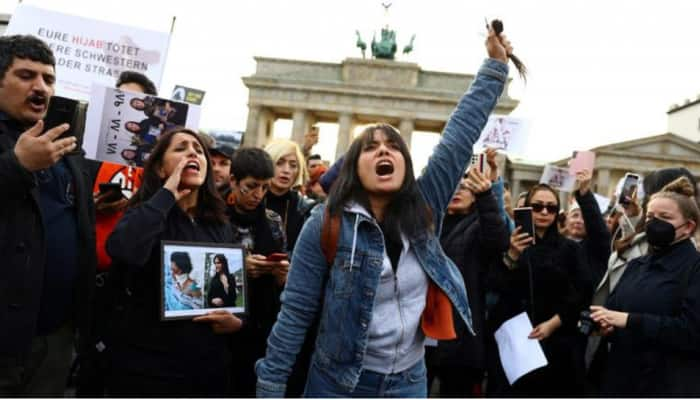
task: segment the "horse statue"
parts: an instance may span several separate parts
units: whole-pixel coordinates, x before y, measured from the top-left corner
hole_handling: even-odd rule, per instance
[[[362,57],[364,60],[365,56],[365,53],[367,45],[366,44],[361,38],[361,36],[358,30],[356,30],[357,41],[356,42],[356,47],[360,48],[362,53]]]

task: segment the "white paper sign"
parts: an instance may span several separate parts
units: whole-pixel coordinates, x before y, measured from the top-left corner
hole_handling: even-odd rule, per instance
[[[522,119],[498,115],[491,115],[478,140],[473,147],[474,152],[482,151],[485,148],[490,148],[501,149],[513,154],[523,154],[527,137],[527,129],[526,122]]]
[[[607,197],[601,195],[597,193],[593,193],[596,200],[601,213],[605,212],[608,208],[610,204],[611,199]]]
[[[55,86],[57,95],[85,101],[89,99],[92,82],[112,87],[120,73],[125,70],[133,70],[144,74],[158,85],[160,83],[169,44],[169,34],[147,30],[50,11],[26,5],[21,3],[16,9],[4,35],[23,34],[34,35],[48,44],[53,51],[56,59],[56,82]]]
[[[194,105],[138,93],[128,92],[102,86],[94,85],[88,109],[83,148],[87,158],[135,166],[143,166],[161,134],[180,125],[197,131],[201,107]]]
[[[529,339],[528,336],[533,329],[533,327],[526,313],[524,312],[503,323],[499,329],[495,332],[495,337],[497,344],[500,358],[506,377],[511,385],[521,377],[530,372],[536,369],[546,366],[548,363],[540,344],[538,340],[534,339]]]
[[[568,168],[562,168],[551,165],[545,165],[541,179],[540,178],[540,183],[544,183],[559,191],[566,192],[573,192],[576,182],[576,177],[571,175]]]

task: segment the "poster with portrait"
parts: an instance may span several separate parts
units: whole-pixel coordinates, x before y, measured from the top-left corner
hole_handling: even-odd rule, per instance
[[[482,151],[486,148],[492,148],[502,150],[512,154],[522,154],[525,148],[527,137],[527,122],[523,119],[500,115],[492,115],[489,118],[479,138],[473,148],[474,152]]]
[[[88,109],[83,147],[87,158],[140,167],[144,165],[156,143],[165,132],[176,127],[186,127],[197,131],[200,112],[199,106],[139,93],[130,92],[102,86],[94,85],[90,103]]]
[[[576,182],[576,177],[570,174],[568,168],[562,168],[552,165],[545,165],[540,181],[540,183],[548,184],[548,185],[557,190],[564,192],[573,192]]]
[[[216,310],[225,310],[238,315],[246,314],[248,309],[248,293],[244,262],[246,252],[242,246],[217,243],[203,243],[168,241],[163,241],[161,248],[161,288],[160,292],[161,306],[161,320],[188,319]]]

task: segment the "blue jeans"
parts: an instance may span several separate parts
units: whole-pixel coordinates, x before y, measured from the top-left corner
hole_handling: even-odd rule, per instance
[[[425,361],[422,359],[416,364],[404,371],[392,374],[383,374],[367,370],[363,370],[360,376],[359,381],[354,390],[350,392],[334,382],[321,368],[312,363],[303,397],[315,398],[319,397],[328,398],[368,398],[375,397],[398,398],[427,398],[427,383]]]

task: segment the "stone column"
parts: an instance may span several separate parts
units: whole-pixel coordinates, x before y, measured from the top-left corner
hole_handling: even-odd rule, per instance
[[[299,146],[303,146],[304,140],[304,136],[306,132],[307,128],[307,111],[303,109],[298,109],[293,111],[292,120],[293,118],[293,123],[291,140],[292,140],[299,144]]]
[[[515,208],[515,205],[517,201],[519,195],[522,190],[521,186],[521,182],[520,179],[514,179],[510,182],[511,186],[511,196],[513,204],[513,208]]]
[[[411,148],[411,139],[414,128],[414,121],[410,119],[404,119],[400,121],[399,128],[400,133],[402,137],[406,143],[410,151]]]
[[[335,161],[346,152],[352,140],[352,132],[353,120],[352,114],[348,113],[340,113],[338,120],[338,132],[336,149],[335,156]]]
[[[257,105],[249,105],[249,111],[247,121],[246,129],[243,140],[243,144],[250,146],[257,146],[258,142],[259,120],[262,107]]]
[[[610,197],[612,193],[608,193],[610,180],[610,169],[599,169],[597,172],[597,181],[596,179],[598,193],[599,193],[605,196]]]
[[[259,114],[258,121],[258,127],[257,140],[256,147],[264,148],[270,138],[275,117],[271,111],[266,109],[262,109]]]

